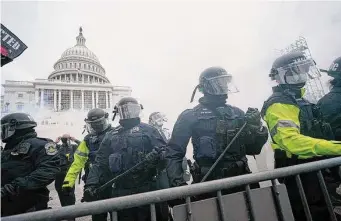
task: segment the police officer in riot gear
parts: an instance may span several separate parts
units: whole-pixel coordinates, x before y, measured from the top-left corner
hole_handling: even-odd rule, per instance
[[[62,186],[67,172],[73,161],[73,157],[78,145],[80,144],[80,141],[79,141],[72,137],[68,134],[61,135],[63,136],[57,138],[56,142],[60,157],[60,167],[61,171],[56,175],[55,184],[55,188],[58,194],[61,205],[61,206],[74,205],[75,203],[75,197],[74,188],[71,188],[70,191],[64,192],[62,190]],[[77,144],[71,144],[71,141],[75,142]],[[61,144],[57,144],[60,142],[61,140]]]
[[[98,108],[94,108],[89,111],[85,120],[86,125],[86,129],[88,133],[78,147],[74,154],[74,159],[72,164],[68,171],[66,176],[62,188],[66,195],[74,190],[75,183],[78,175],[84,167],[85,174],[83,177],[84,183],[88,175],[91,167],[95,160],[96,155],[100,145],[107,132],[112,129],[111,125],[109,124],[108,113],[103,110]],[[103,215],[99,214],[100,215],[93,215],[92,217],[93,221],[100,220]]]
[[[30,115],[23,113],[14,113],[3,116],[1,120],[1,141],[6,144],[1,154],[1,216],[8,216],[38,210],[47,209],[47,204],[49,200],[49,191],[46,186],[53,182],[55,176],[59,171],[59,157],[56,145],[52,140],[37,137],[35,130],[37,124]]]
[[[135,170],[128,176],[114,183],[111,196],[116,197],[128,195],[155,190],[155,184],[156,168],[162,155],[160,151],[166,144],[158,131],[153,127],[140,121],[141,105],[133,97],[125,97],[120,100],[115,107],[115,111],[120,117],[119,126],[108,133],[104,139],[97,154],[95,163],[91,168],[89,175],[86,182],[84,193],[84,197],[86,201],[93,201],[98,199],[99,194],[96,189],[112,178],[128,170],[138,163],[147,160],[146,164]],[[150,214],[149,205],[141,207],[118,211],[118,221],[145,221],[150,220]]]
[[[341,57],[335,59],[329,69],[330,70],[320,70],[326,72],[329,76],[333,78],[330,82],[331,89],[329,93],[319,100],[318,105],[324,118],[331,126],[335,136],[335,140],[341,141]]]
[[[323,156],[337,156],[341,155],[341,143],[332,140],[333,136],[330,125],[321,119],[321,115],[318,108],[303,98],[303,88],[308,78],[314,78],[319,76],[319,72],[316,69],[315,62],[311,59],[307,59],[305,55],[301,52],[291,52],[276,59],[273,64],[270,75],[271,79],[276,81],[279,84],[273,88],[273,93],[266,102],[265,100],[261,113],[269,128],[272,140],[272,146],[275,152],[275,167],[277,168],[315,161],[324,158]],[[329,217],[328,213],[319,184],[316,173],[307,173],[301,175],[302,182],[313,219],[317,221],[324,220]],[[286,184],[294,215],[295,220],[305,220],[304,210],[298,192],[294,176],[279,180]],[[332,178],[325,171],[324,173],[325,177]]]
[[[171,187],[186,185],[182,176],[182,160],[186,153],[188,142],[192,137],[193,150],[196,168],[192,174],[194,183],[198,183],[202,179],[237,132],[243,125],[246,121],[248,125],[242,134],[227,152],[223,159],[219,163],[208,178],[208,180],[212,180],[250,173],[246,156],[246,154],[259,154],[268,137],[267,129],[262,126],[260,114],[256,109],[247,111],[246,114],[238,108],[225,103],[228,97],[229,85],[233,77],[227,73],[225,69],[218,67],[210,67],[202,72],[199,79],[199,84],[196,88],[205,95],[199,99],[199,104],[192,109],[188,109],[181,113],[174,126],[171,139],[166,150],[167,170]],[[241,190],[240,188],[232,190],[233,191]],[[192,97],[193,100],[195,92],[194,90]]]

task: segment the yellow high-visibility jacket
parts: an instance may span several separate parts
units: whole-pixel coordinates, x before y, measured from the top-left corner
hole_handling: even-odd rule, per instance
[[[74,154],[74,160],[67,173],[66,178],[65,176],[63,187],[74,187],[76,180],[78,175],[85,166],[87,161],[88,161],[89,148],[87,146],[85,141],[83,140],[79,145]]]
[[[302,121],[303,109],[295,102],[295,98],[288,95],[278,93],[280,95],[270,97],[268,101],[265,102],[262,111],[262,115],[268,126],[272,140],[272,149],[280,149],[285,151],[288,158],[292,158],[292,155],[297,155],[299,159],[305,159],[320,156],[334,156],[341,155],[341,142],[329,140],[319,139],[304,135],[301,132]]]

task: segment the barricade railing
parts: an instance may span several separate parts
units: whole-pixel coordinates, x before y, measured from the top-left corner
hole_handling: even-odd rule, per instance
[[[250,184],[264,181],[271,180],[273,191],[277,194],[277,189],[276,179],[291,176],[295,176],[296,181],[307,219],[312,220],[311,214],[309,208],[302,184],[300,174],[310,172],[316,171],[319,182],[330,216],[330,220],[336,221],[337,220],[333,211],[333,207],[322,175],[321,170],[341,165],[341,157],[328,159],[273,170],[228,178],[211,181],[190,185],[149,192],[132,195],[85,203],[75,205],[52,209],[22,214],[2,218],[1,221],[39,221],[60,220],[74,218],[107,212],[111,212],[113,220],[117,220],[117,211],[130,208],[146,205],[150,205],[151,217],[151,221],[156,221],[155,204],[181,198],[185,198],[187,207],[187,220],[192,221],[191,212],[191,203],[190,196],[213,192],[217,192],[218,206],[222,207],[221,202],[221,190],[227,189],[243,185],[247,185],[245,191],[248,199],[250,196]],[[281,207],[277,208],[279,216],[279,220],[284,220],[281,211]],[[253,214],[253,207],[251,203],[250,210],[251,221]],[[280,202],[274,193],[275,203],[277,204]],[[221,208],[221,214],[225,211]]]

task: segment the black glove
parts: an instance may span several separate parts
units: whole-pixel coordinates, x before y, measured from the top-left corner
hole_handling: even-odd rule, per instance
[[[149,153],[145,156],[145,158],[146,160],[152,162],[158,160],[160,158],[159,154],[156,149],[154,149]]]
[[[74,188],[70,187],[63,187],[62,190],[63,195],[66,196],[71,196],[73,193],[74,192]]]
[[[252,129],[258,130],[261,129],[262,125],[261,119],[261,115],[257,108],[248,108],[247,112],[245,114],[245,120],[248,125],[249,128]]]
[[[1,189],[1,197],[8,196],[13,196],[18,195],[19,191],[18,193],[18,187],[12,184],[5,184]]]
[[[82,200],[86,202],[89,202],[98,200],[98,198],[99,198],[95,187],[88,187],[84,189],[83,198]]]

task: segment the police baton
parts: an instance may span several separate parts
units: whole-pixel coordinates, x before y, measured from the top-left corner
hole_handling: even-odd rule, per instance
[[[205,175],[200,182],[204,182],[214,169],[216,166],[224,156],[227,151],[228,150],[229,150],[232,145],[237,138],[238,138],[240,134],[243,130],[246,127],[247,123],[244,123],[242,126],[230,142],[225,149],[220,155],[218,158],[214,163],[209,170]]]

